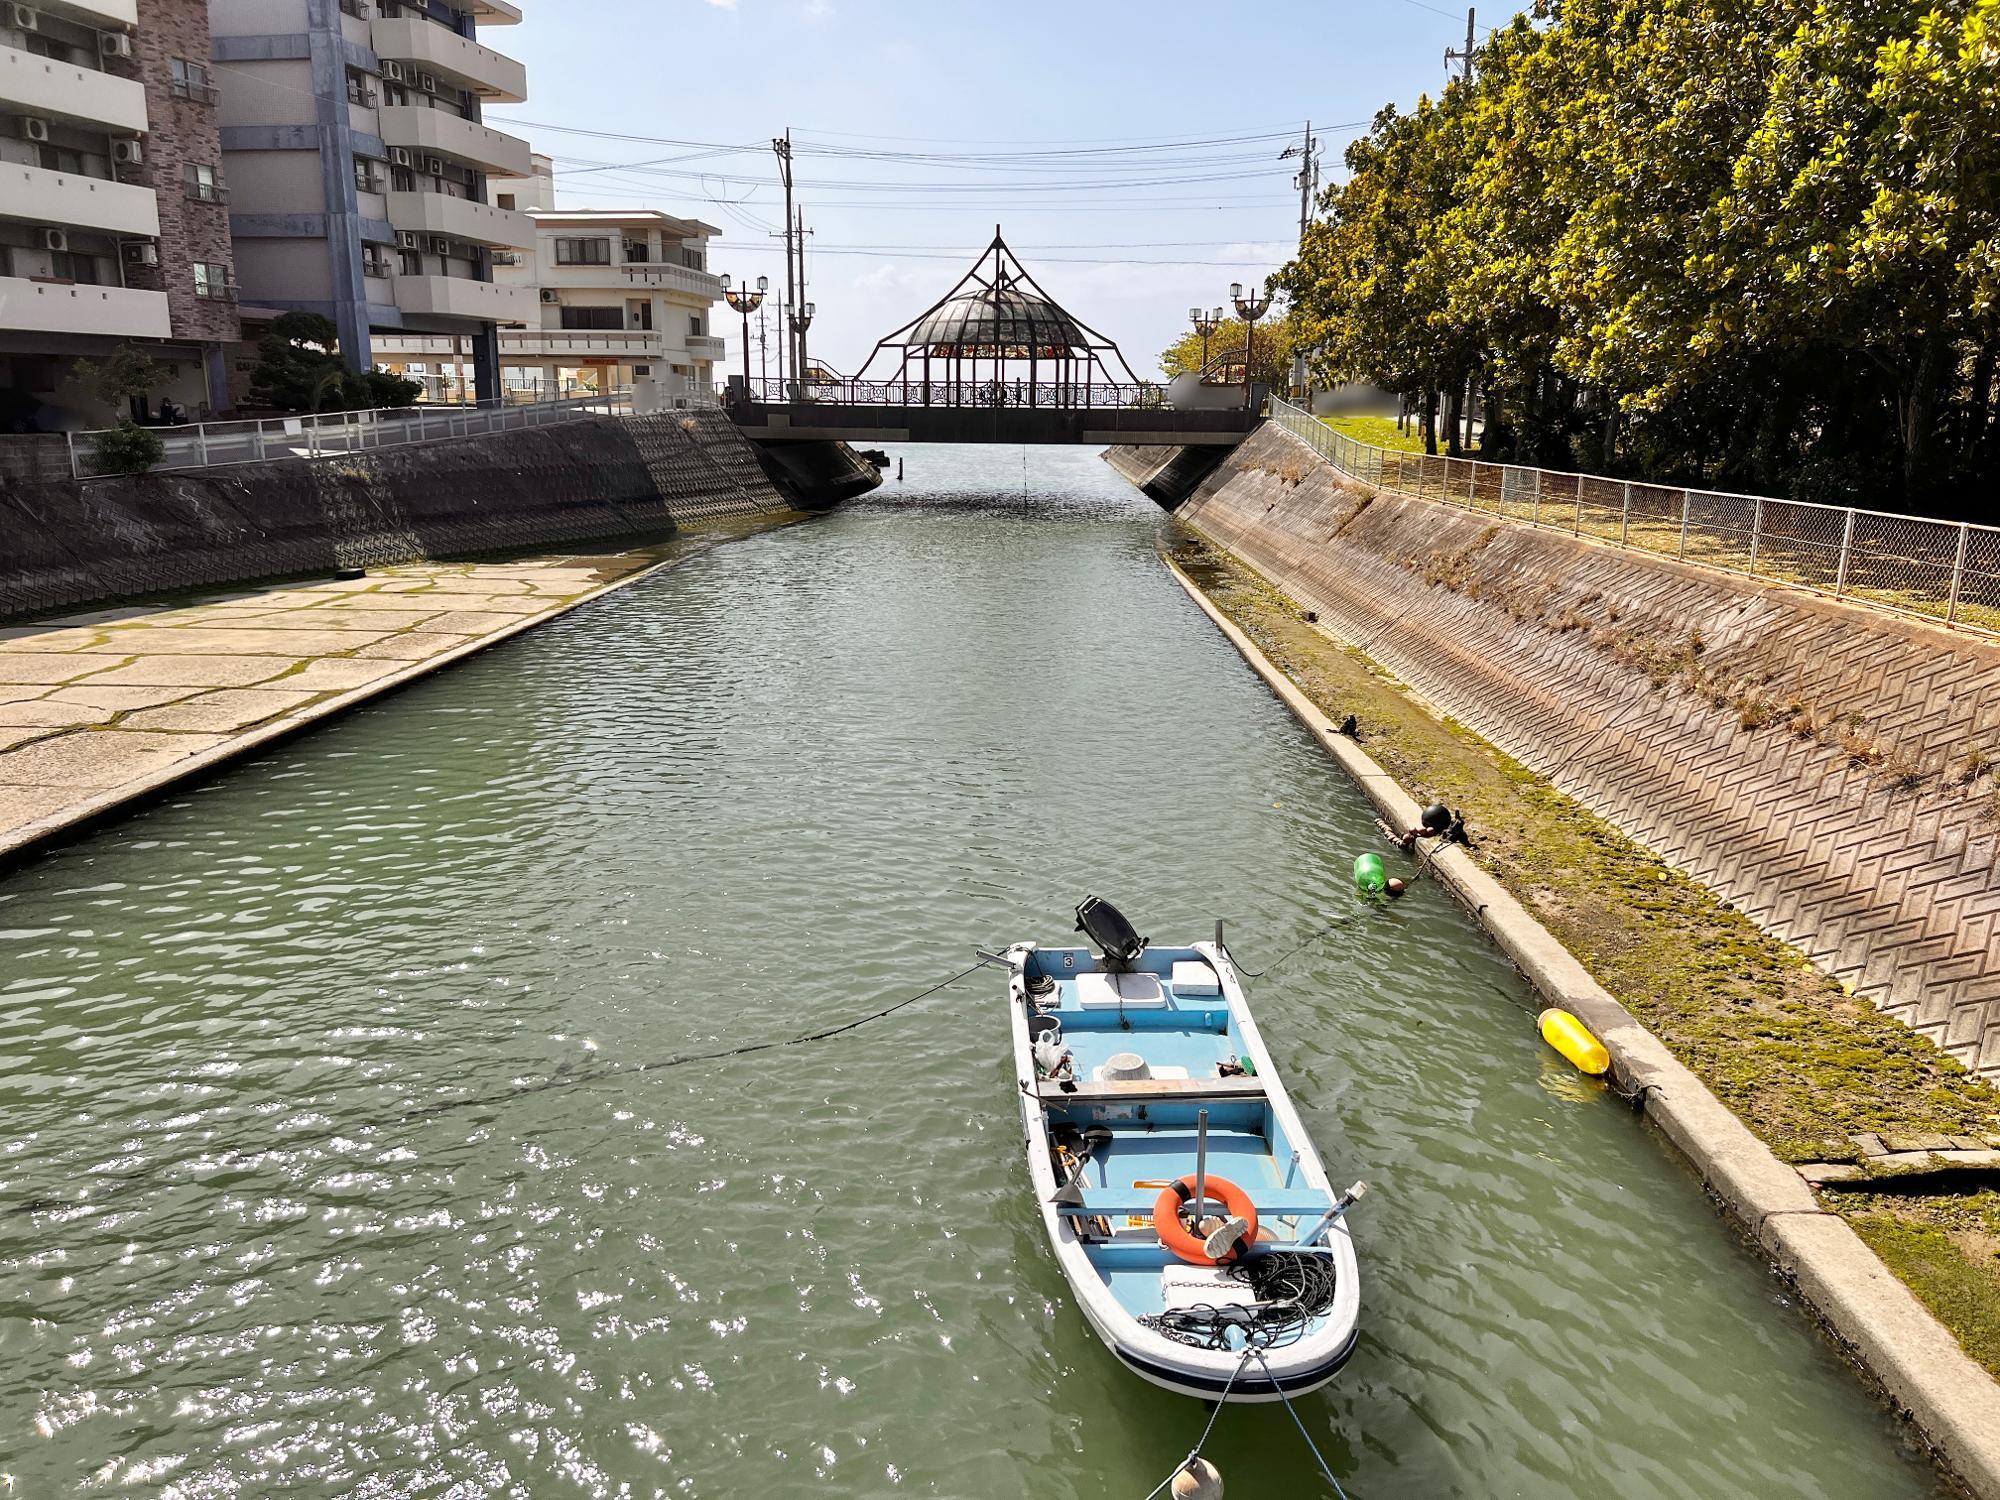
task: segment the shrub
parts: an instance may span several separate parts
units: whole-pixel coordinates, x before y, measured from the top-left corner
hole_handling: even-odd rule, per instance
[[[98,433],[94,441],[94,454],[97,468],[102,472],[112,474],[142,474],[162,461],[165,455],[164,445],[154,433],[137,425],[128,416],[115,428]]]

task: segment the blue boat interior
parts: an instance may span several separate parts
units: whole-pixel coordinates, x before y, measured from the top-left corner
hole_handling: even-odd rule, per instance
[[[1245,1282],[1224,1268],[1190,1263],[1162,1244],[1153,1219],[1162,1190],[1196,1171],[1198,1119],[1207,1110],[1207,1173],[1242,1188],[1257,1209],[1257,1245],[1244,1260],[1278,1248],[1296,1250],[1334,1205],[1331,1196],[1305,1181],[1297,1148],[1270,1105],[1210,963],[1193,948],[1152,948],[1139,955],[1127,973],[1104,973],[1088,949],[1039,949],[1027,958],[1031,1039],[1036,1041],[1038,1092],[1048,1114],[1051,1159],[1058,1184],[1070,1181],[1080,1163],[1081,1202],[1060,1206],[1084,1244],[1085,1254],[1127,1313],[1149,1319],[1174,1306],[1244,1304],[1252,1296]]]

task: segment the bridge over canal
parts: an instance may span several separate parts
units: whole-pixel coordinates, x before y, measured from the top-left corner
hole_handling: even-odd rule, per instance
[[[1242,389],[1204,386],[1191,378],[1170,397],[1167,386],[1138,379],[1116,345],[1066,310],[1037,285],[996,229],[995,239],[965,276],[931,307],[881,340],[854,378],[825,379],[809,364],[806,379],[774,380],[731,377],[729,410],[746,437],[765,446],[833,442],[1085,444],[1107,447],[1171,445],[1227,452],[1241,442],[1262,420]]]

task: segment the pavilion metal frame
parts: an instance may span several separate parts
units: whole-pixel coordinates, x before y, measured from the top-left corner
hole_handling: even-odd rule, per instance
[[[879,341],[854,378],[860,382],[884,351],[901,351],[898,367],[883,384],[901,386],[905,406],[911,402],[912,366],[920,362],[918,400],[921,405],[964,405],[1091,406],[1093,388],[1145,387],[1116,344],[1064,308],[1039,285],[1005,241],[999,225],[993,240],[964,276],[938,301]],[[1027,337],[1019,341],[985,343],[913,342],[907,336],[953,304],[968,301],[985,303],[996,331],[1026,321]],[[1028,366],[1024,400],[1020,393],[1020,375],[1013,375],[1016,397],[1008,400],[1008,366]],[[1035,303],[1045,304],[1056,316],[1045,332],[1034,312]],[[933,379],[935,360],[945,361],[946,379]],[[1054,380],[1045,386],[1040,378],[1043,365],[1053,367]],[[1117,381],[1108,356],[1115,357],[1127,380]],[[1028,298],[1024,308],[1009,305],[1013,297]],[[982,360],[989,366],[981,386]]]

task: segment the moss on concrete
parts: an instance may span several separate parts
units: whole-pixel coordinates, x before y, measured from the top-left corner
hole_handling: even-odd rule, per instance
[[[2000,1195],[1989,1191],[1951,1200],[1866,1199],[1839,1205],[1859,1235],[1955,1336],[1967,1353],[1996,1375],[2000,1375],[2000,1261]]]
[[[1817,971],[1803,956],[1465,727],[1439,716],[1363,654],[1330,638],[1257,574],[1178,525],[1170,541],[1175,559],[1238,625],[1332,717],[1359,716],[1365,748],[1411,792],[1464,810],[1481,861],[1785,1160],[1857,1161],[1854,1133],[1984,1134],[2000,1131],[2000,1094],[1930,1043]]]

